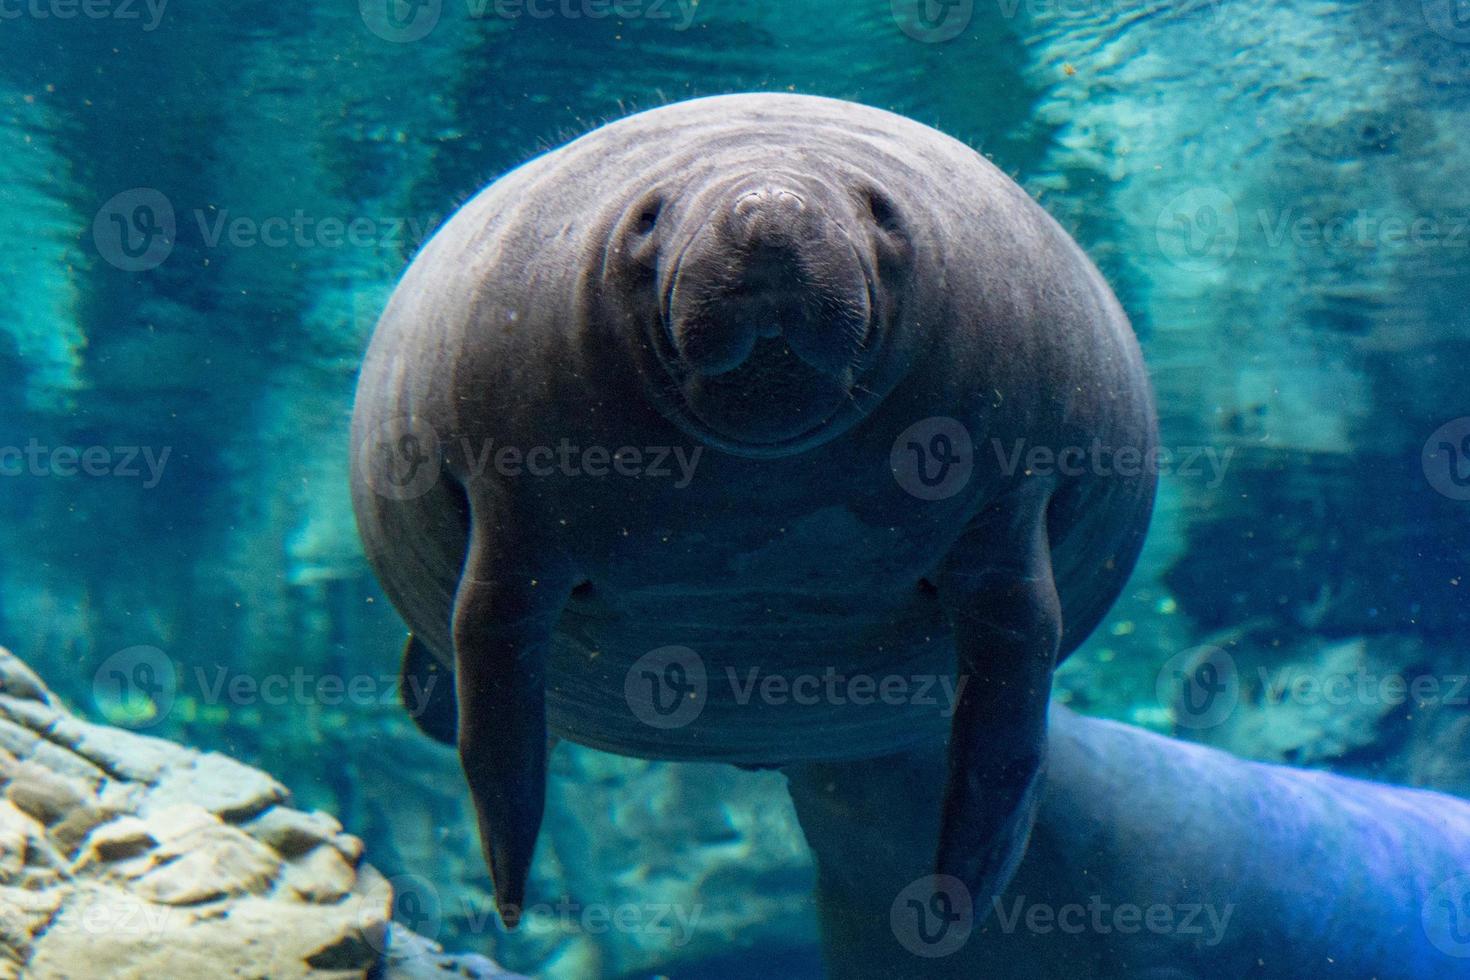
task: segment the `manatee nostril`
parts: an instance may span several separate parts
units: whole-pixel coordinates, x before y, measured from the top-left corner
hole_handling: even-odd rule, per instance
[[[806,200],[798,193],[785,187],[763,187],[743,193],[733,204],[732,213],[738,230],[747,241],[781,238],[790,235],[795,229],[794,223],[806,210]]]

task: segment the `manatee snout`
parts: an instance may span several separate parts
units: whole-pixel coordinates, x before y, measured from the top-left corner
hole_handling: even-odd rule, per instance
[[[874,338],[874,262],[870,229],[856,202],[810,179],[780,173],[755,175],[729,183],[700,203],[700,220],[666,271],[664,327],[686,373],[681,385],[687,406],[707,425],[729,437],[755,443],[785,440],[822,425],[846,400]]]

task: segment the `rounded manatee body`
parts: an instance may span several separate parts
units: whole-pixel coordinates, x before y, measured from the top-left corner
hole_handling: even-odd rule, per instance
[[[463,207],[414,260],[379,323],[360,376],[354,420],[354,502],[365,547],[386,591],[414,633],[405,669],[453,672],[453,698],[440,694],[419,722],[459,747],[503,915],[514,922],[542,811],[547,733],[629,755],[754,765],[856,764],[948,740],[947,770],[934,790],[940,828],[929,863],[985,896],[1001,890],[1023,852],[1043,763],[1047,700],[1053,667],[1098,623],[1133,565],[1152,506],[1155,432],[1150,392],[1131,329],[1105,282],[1065,232],[1016,185],[971,148],[902,116],[836,100],[776,94],[714,97],[666,106],[607,125],[506,175]],[[676,718],[650,714],[668,680],[694,705]],[[1099,447],[1136,465],[1090,465]]]

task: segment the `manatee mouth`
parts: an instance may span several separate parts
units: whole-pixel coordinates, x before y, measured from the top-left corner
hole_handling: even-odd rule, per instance
[[[739,188],[692,233],[668,267],[654,346],[669,378],[675,421],[710,442],[736,452],[771,455],[816,441],[842,417],[866,414],[861,380],[883,339],[877,326],[874,261],[808,189],[767,182]]]

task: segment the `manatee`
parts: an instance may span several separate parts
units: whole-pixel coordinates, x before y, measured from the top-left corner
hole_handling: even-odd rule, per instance
[[[1099,623],[1133,567],[1153,505],[1156,428],[1149,384],[1129,322],[1102,277],[1064,230],[1016,184],[970,147],[908,118],[848,102],[789,94],[746,94],[689,100],[620,119],[518,167],[465,204],[412,261],[377,326],[360,373],[353,422],[353,500],[366,555],[412,634],[404,659],[407,680],[443,679],[417,716],[425,731],[458,747],[503,920],[516,924],[543,811],[548,735],[632,757],[784,768],[799,795],[812,779],[867,772],[945,745],[946,766],[915,793],[932,799],[938,831],[921,864],[985,901],[1003,891],[1025,848],[1043,768],[1052,671]],[[903,800],[875,798],[866,816],[895,850],[913,850]],[[845,828],[822,819],[805,828],[814,843]]]
[[[923,920],[930,910],[896,902],[914,873],[884,840],[884,829],[864,823],[852,803],[881,781],[890,783],[887,800],[903,800],[912,834],[921,841],[935,837],[938,823],[922,790],[924,772],[942,773],[947,763],[937,747],[915,756],[907,769],[828,773],[827,782],[802,784],[794,794],[804,827],[841,823],[847,833],[819,837],[816,859],[824,877],[839,876],[861,852],[871,896],[829,903],[823,914],[860,938],[861,954],[844,957],[843,977],[931,976],[999,980],[1205,980],[1240,977],[1304,980],[1329,977],[1405,980],[1470,977],[1470,801],[1435,792],[1244,760],[1219,750],[1154,734],[1130,725],[1087,717],[1054,704],[1049,727],[1048,769],[1028,850],[1005,894],[949,923]],[[900,779],[915,793],[897,795],[892,784]]]

